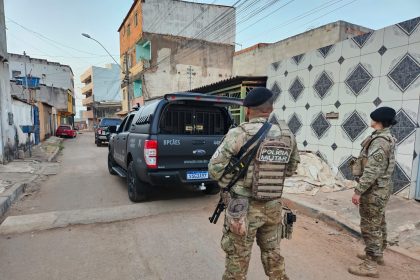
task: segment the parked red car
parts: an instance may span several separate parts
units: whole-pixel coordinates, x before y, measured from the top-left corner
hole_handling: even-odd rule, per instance
[[[73,129],[70,125],[61,125],[57,128],[56,135],[58,137],[68,137],[75,138],[77,135],[77,131]]]

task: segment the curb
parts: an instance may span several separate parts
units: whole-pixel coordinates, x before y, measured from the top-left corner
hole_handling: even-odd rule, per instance
[[[179,202],[180,208],[174,211],[173,205],[167,205],[163,203],[153,204],[137,204],[118,206],[103,208],[98,208],[47,212],[41,213],[7,217],[0,226],[0,235],[18,234],[41,231],[59,228],[64,228],[69,226],[78,225],[100,224],[118,222],[155,216],[171,213],[182,213],[190,211],[202,210],[208,208],[198,203],[192,206],[187,204],[183,204]]]
[[[360,231],[358,227],[347,220],[343,218],[338,216],[334,211],[329,211],[314,205],[300,203],[295,201],[288,198],[283,197],[283,201],[286,207],[297,210],[302,213],[306,216],[320,220],[326,223],[331,226],[341,228],[347,231],[351,234],[356,237],[361,237]]]
[[[14,202],[19,199],[20,196],[25,192],[26,184],[24,183],[17,183],[19,184],[15,184],[2,195],[0,195],[0,217],[4,216]]]
[[[58,148],[60,147],[56,147],[56,148],[52,154],[52,155],[49,156],[48,161],[49,162],[51,162],[57,155],[60,149]]]
[[[339,216],[333,211],[329,211],[321,208],[314,205],[306,204],[295,201],[288,198],[283,197],[282,199],[285,206],[298,211],[304,215],[312,218],[320,220],[326,223],[331,226],[338,228],[344,229],[352,235],[356,237],[361,238],[361,233],[359,227],[353,224],[347,220]],[[415,260],[420,262],[420,256],[409,251],[403,248],[392,246],[390,246],[386,249],[393,252]]]

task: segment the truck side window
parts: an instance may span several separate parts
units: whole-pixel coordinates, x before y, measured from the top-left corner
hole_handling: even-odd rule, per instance
[[[117,133],[121,133],[123,130],[128,117],[124,118],[124,119],[118,128]]]
[[[133,120],[134,116],[134,114],[133,114],[129,116],[127,121],[124,127],[124,132],[129,130]]]

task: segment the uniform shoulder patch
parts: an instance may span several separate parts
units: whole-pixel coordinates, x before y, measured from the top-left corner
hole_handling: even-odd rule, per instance
[[[384,160],[384,156],[381,150],[376,151],[378,152],[373,153],[372,157],[373,157],[374,160],[378,162],[382,162]]]

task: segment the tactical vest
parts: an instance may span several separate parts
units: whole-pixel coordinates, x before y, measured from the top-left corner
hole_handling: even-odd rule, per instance
[[[286,174],[287,164],[289,163],[292,150],[292,140],[291,133],[285,122],[286,121],[277,121],[280,128],[281,134],[280,138],[274,138],[269,135],[264,139],[259,148],[254,163],[254,167],[252,187],[252,197],[257,200],[271,200],[281,198],[283,190]]]
[[[396,141],[393,137],[379,136],[370,136],[364,140],[361,144],[362,148],[361,152],[358,158],[350,162],[352,173],[353,176],[357,177],[361,177],[366,166],[368,161],[369,152],[369,148],[372,142],[376,139],[380,138],[384,139],[390,143],[390,151],[385,151],[387,154],[389,163],[395,162],[394,158],[395,154],[390,152],[394,150]],[[389,170],[393,170],[396,164],[389,164],[386,173],[389,173]]]

